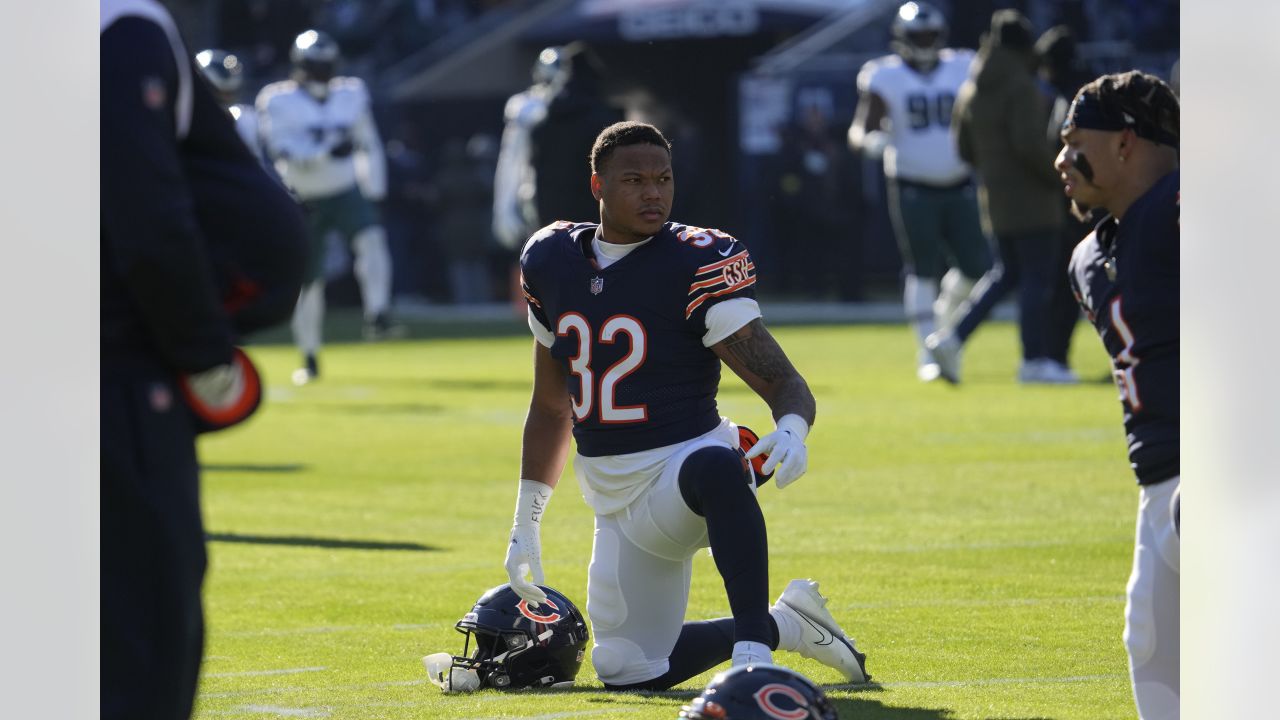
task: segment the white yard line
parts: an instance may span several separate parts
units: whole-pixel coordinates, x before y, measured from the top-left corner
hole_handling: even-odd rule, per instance
[[[314,667],[309,667],[251,671],[207,673],[202,676],[208,678],[218,678],[241,677],[263,676],[286,675],[325,671],[327,668],[323,666],[318,666]]]
[[[248,696],[285,694],[293,692],[316,692],[316,687],[290,686],[282,686],[241,690],[214,692],[200,692],[200,698],[231,698]],[[347,684],[341,685],[324,685],[325,690],[359,690],[389,687],[425,685],[428,681],[424,679],[416,680],[392,681],[373,683]]]
[[[227,716],[234,716],[250,714],[266,714],[283,717],[296,717],[319,718],[330,717],[331,713],[328,709],[314,708],[295,708],[282,706],[264,705],[241,705],[229,710],[219,710],[203,711],[200,715]]]
[[[288,717],[328,717],[332,714],[328,710],[317,708],[295,708],[267,705],[243,705],[237,706],[236,710],[251,713],[265,713]]]

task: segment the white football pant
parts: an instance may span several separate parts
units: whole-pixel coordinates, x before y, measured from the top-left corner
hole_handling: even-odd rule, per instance
[[[297,346],[304,355],[313,355],[318,353],[322,340],[322,326],[325,308],[325,284],[323,279],[303,286],[292,319],[291,326]]]
[[[1178,720],[1180,716],[1180,540],[1174,527],[1172,515],[1172,497],[1180,482],[1180,476],[1166,481],[1141,487],[1133,568],[1127,589],[1124,640],[1128,653],[1134,695],[1140,720]]]
[[[352,242],[354,258],[353,271],[360,288],[365,320],[370,321],[387,310],[390,302],[392,279],[392,263],[387,244],[385,232],[381,226],[373,225],[362,230],[356,234]]]

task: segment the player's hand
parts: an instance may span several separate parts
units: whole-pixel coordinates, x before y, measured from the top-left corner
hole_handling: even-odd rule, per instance
[[[247,419],[257,408],[261,400],[261,381],[256,369],[246,354],[238,348],[234,348],[232,362],[195,373],[180,376],[179,384],[183,395],[196,418],[198,431],[205,432],[226,428]]]
[[[536,586],[545,582],[541,561],[540,524],[534,523],[522,525],[517,525],[512,528],[506,556],[505,566],[512,589],[523,599],[535,607],[548,600],[545,592]],[[532,583],[525,579],[526,574],[532,575]]]
[[[807,469],[807,449],[804,442],[809,427],[799,416],[790,414],[779,419],[777,430],[761,438],[744,456],[749,460],[761,455],[769,456],[761,469],[766,476],[776,470],[775,483],[779,489],[784,488],[802,476]]]

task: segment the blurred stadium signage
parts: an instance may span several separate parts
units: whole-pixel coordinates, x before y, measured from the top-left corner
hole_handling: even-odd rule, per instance
[[[760,28],[760,17],[755,3],[708,0],[662,7],[642,7],[625,10],[617,16],[619,36],[628,41],[645,41],[697,37],[742,36],[754,34]]]

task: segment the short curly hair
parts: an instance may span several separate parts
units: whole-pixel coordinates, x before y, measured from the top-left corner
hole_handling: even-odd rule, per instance
[[[616,149],[620,147],[643,144],[650,144],[664,148],[670,156],[672,143],[654,125],[633,121],[626,121],[613,124],[602,130],[593,143],[589,159],[592,172],[597,173],[601,172],[604,164]]]

